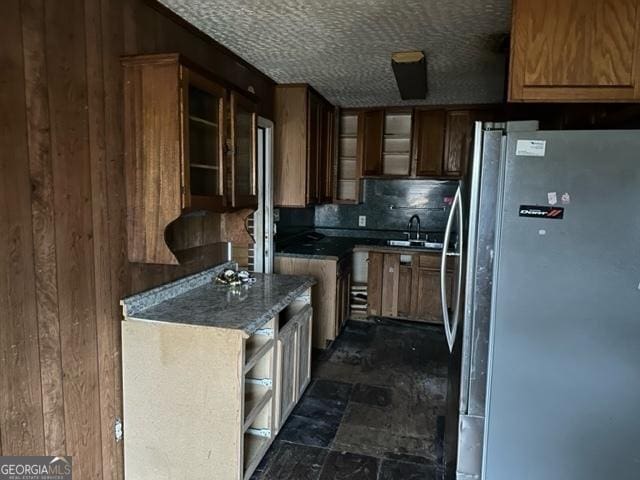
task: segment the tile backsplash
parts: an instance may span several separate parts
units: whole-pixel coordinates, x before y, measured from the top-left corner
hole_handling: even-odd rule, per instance
[[[410,217],[415,214],[419,215],[422,231],[444,231],[448,217],[450,200],[454,195],[459,182],[450,181],[407,179],[365,179],[363,202],[357,205],[339,204],[318,205],[315,209],[315,228],[334,228],[405,231]],[[359,227],[359,216],[366,216],[366,227]]]
[[[292,209],[280,208],[279,232],[293,233],[314,228],[319,230],[342,229],[345,236],[351,236],[361,232],[366,236],[376,236],[375,232],[405,231],[410,217],[415,214],[419,216],[421,224],[421,231],[444,232],[451,202],[459,182],[450,181],[411,179],[366,179],[363,183],[363,202],[357,205],[343,204],[329,204],[301,209]],[[359,226],[359,216],[366,216],[366,227]]]

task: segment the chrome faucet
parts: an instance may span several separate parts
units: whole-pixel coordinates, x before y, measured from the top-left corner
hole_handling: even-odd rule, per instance
[[[413,224],[414,218],[417,222],[417,229],[416,240],[420,240],[420,220],[419,215],[415,214],[409,219],[408,226],[408,236],[409,236],[408,240],[411,240],[411,235]]]

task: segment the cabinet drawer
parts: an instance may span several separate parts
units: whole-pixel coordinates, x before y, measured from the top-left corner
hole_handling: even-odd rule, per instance
[[[424,254],[420,254],[418,262],[420,268],[440,269],[441,263],[441,258],[440,254],[430,254],[426,255]]]

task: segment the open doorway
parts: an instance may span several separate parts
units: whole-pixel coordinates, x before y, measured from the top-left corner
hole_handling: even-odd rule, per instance
[[[272,183],[273,171],[273,122],[260,116],[258,120],[257,141],[258,175],[258,186],[259,198],[258,209],[254,212],[252,222],[252,234],[255,240],[253,248],[249,253],[249,260],[251,269],[256,272],[272,273],[273,269],[273,234],[274,236]]]

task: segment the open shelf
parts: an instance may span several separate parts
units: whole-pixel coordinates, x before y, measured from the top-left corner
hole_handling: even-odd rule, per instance
[[[269,438],[247,432],[244,436],[244,449],[243,456],[244,478],[246,480],[250,478],[269,446],[270,442]]]
[[[279,316],[279,326],[281,330],[287,322],[298,317],[311,308],[310,299],[307,297],[299,297],[281,312]]]
[[[214,170],[218,170],[220,168],[216,165],[212,165],[195,163],[190,163],[190,167],[204,169]]]
[[[245,359],[246,359],[244,371],[247,372],[253,368],[263,357],[273,349],[274,339],[264,336],[256,336],[254,340],[250,343],[248,339],[245,348]]]
[[[270,404],[273,394],[272,388],[252,382],[245,382],[244,404],[245,408],[244,425],[243,430],[246,431],[256,418],[268,404]]]
[[[218,124],[215,122],[213,122],[204,118],[193,115],[190,115],[189,118],[190,120],[210,127],[217,128]]]
[[[382,161],[383,165],[383,175],[404,176],[409,175],[411,164],[410,158],[411,144],[412,116],[410,112],[404,113],[387,113],[385,117]]]

